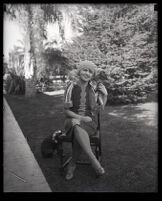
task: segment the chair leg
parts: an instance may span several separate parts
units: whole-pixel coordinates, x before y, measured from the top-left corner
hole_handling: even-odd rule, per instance
[[[99,157],[101,158],[102,151],[101,146],[101,142],[99,145]]]
[[[99,150],[98,146],[95,146],[95,153],[97,160],[99,156]]]
[[[69,157],[62,165],[63,170],[69,163],[72,159],[72,157]]]
[[[95,153],[96,157],[100,162],[101,159],[101,146],[97,145],[96,145],[95,149]]]
[[[63,145],[62,141],[61,143],[60,141],[58,147],[58,152],[60,163],[60,168],[59,166],[60,172],[60,173],[62,176],[64,172],[64,168],[68,165],[72,158],[73,157],[69,157],[65,162],[64,160]]]
[[[60,169],[59,167],[60,171],[61,176],[63,173],[63,146],[62,142],[59,142],[58,148],[58,152],[60,163]]]
[[[83,161],[79,160],[78,159],[77,164],[82,165],[90,165],[90,162],[88,161]]]

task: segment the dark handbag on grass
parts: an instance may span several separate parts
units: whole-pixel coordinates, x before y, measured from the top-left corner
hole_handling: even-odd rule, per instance
[[[41,146],[41,153],[44,158],[51,158],[53,156],[53,152],[57,149],[58,143],[58,139],[61,134],[62,136],[62,131],[60,130],[55,131],[53,134],[52,134],[48,136],[42,141]]]

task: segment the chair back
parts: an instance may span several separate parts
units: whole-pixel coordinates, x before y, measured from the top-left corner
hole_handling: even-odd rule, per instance
[[[101,128],[100,123],[100,117],[101,113],[100,115],[100,109],[98,109],[97,114],[97,130],[100,130],[100,126]]]

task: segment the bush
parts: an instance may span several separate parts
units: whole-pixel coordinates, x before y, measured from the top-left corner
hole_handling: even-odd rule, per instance
[[[12,72],[10,72],[9,75],[5,81],[4,79],[4,87],[7,94],[17,95],[21,95],[25,94],[25,82],[24,77],[20,75],[21,76],[16,75],[16,73]]]
[[[124,80],[120,82],[112,77],[110,73],[109,75],[106,70],[102,70],[98,75],[98,79],[104,84],[107,90],[108,94],[108,99],[107,103],[110,104],[120,104],[139,103],[145,102],[148,100],[148,96],[153,92],[157,90],[157,82],[158,81],[149,79],[150,80],[138,79],[133,80],[129,79],[124,79]]]

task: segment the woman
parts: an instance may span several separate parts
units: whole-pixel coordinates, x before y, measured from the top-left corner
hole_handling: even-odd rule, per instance
[[[96,82],[92,81],[96,74],[96,65],[89,61],[81,61],[78,66],[77,75],[75,78],[75,80],[69,83],[65,91],[64,102],[64,106],[66,118],[65,123],[65,129],[68,135],[72,135],[73,139],[73,143],[72,158],[71,162],[68,164],[67,173],[65,179],[69,180],[73,178],[74,171],[76,167],[76,162],[82,149],[86,153],[92,165],[96,172],[96,174],[101,175],[105,173],[104,169],[101,165],[92,151],[90,144],[89,136],[93,134],[96,129],[97,125],[96,118],[97,100],[99,95],[100,104],[105,105],[107,100],[107,92],[103,84],[100,83],[96,88]]]

